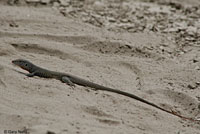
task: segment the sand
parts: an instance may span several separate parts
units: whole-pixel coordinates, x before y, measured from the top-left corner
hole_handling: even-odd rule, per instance
[[[198,123],[191,122],[169,114],[130,98],[113,93],[90,90],[92,88],[77,86],[73,89],[65,84],[57,80],[41,78],[37,77],[29,78],[17,71],[26,73],[26,71],[12,65],[11,61],[15,59],[21,58],[29,60],[39,66],[56,71],[69,73],[99,84],[128,92],[134,94],[152,102],[164,108],[173,110],[185,116],[195,118],[200,117],[199,100],[200,102],[200,72],[198,68],[200,65],[200,48],[194,46],[192,50],[179,56],[172,58],[169,53],[164,53],[160,48],[161,44],[166,44],[165,49],[170,52],[176,48],[175,43],[170,40],[167,36],[154,33],[142,33],[138,32],[134,33],[109,31],[62,15],[56,10],[49,7],[15,6],[11,6],[1,3],[0,8],[0,100],[0,133],[21,133],[29,132],[31,134],[93,134],[190,134],[200,134],[200,127]]]

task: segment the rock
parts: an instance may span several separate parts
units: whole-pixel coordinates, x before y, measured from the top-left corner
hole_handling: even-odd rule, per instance
[[[190,35],[195,35],[193,34],[197,33],[197,28],[192,26],[189,26],[187,29],[187,33]]]
[[[26,2],[31,3],[39,3],[41,1],[39,0],[26,0]]]
[[[107,17],[108,21],[113,23],[116,22],[116,19],[112,17]]]
[[[196,63],[200,61],[196,59],[195,59],[191,60],[194,62],[192,63]]]
[[[200,82],[196,82],[196,83],[199,87],[200,83]]]
[[[18,27],[18,25],[14,22],[10,22],[9,25],[11,27]]]
[[[58,0],[60,1],[60,5],[62,6],[66,6],[64,7],[69,6],[70,0]]]
[[[94,1],[93,7],[94,5],[94,10],[99,11],[101,11],[105,9],[105,4],[103,2],[97,1],[95,3]]]
[[[198,70],[200,70],[200,67],[198,66],[197,66],[193,69]]]
[[[197,88],[197,84],[195,83],[190,83],[187,87],[191,89],[193,89]]]
[[[40,0],[40,3],[43,4],[49,4],[51,0]]]
[[[47,131],[47,133],[45,134],[56,134],[56,133],[51,131]]]

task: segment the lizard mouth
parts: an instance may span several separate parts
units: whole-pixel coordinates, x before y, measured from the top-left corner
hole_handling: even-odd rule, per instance
[[[27,69],[21,66],[14,63],[13,64],[13,65],[19,67],[24,70],[25,70],[29,71]]]
[[[14,66],[17,66],[23,69],[26,69],[24,68],[18,64],[19,63],[15,60],[13,60],[12,63]]]
[[[19,66],[20,67],[20,65],[18,65],[16,61],[13,60],[12,63],[14,66]]]

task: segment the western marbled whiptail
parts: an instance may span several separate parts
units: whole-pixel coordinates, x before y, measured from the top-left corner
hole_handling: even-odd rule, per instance
[[[155,104],[141,98],[133,94],[128,93],[126,92],[111,88],[107,87],[94,83],[91,82],[78,77],[67,73],[63,73],[59,72],[51,71],[35,65],[29,61],[28,60],[20,59],[16,59],[18,60],[13,60],[12,63],[16,65],[29,72],[29,74],[25,74],[29,77],[37,76],[47,78],[52,78],[57,79],[69,85],[74,87],[75,85],[76,84],[81,86],[90,87],[94,89],[95,90],[100,90],[112,92],[126,96],[134,99],[152,106],[156,108],[166,112],[172,114],[181,118],[186,119],[193,121],[197,121],[196,120],[191,118],[185,117],[176,113],[172,111],[169,111]]]

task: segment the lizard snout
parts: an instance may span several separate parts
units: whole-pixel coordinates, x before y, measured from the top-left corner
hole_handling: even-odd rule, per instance
[[[12,63],[15,65],[17,65],[17,61],[16,60],[12,60]]]

